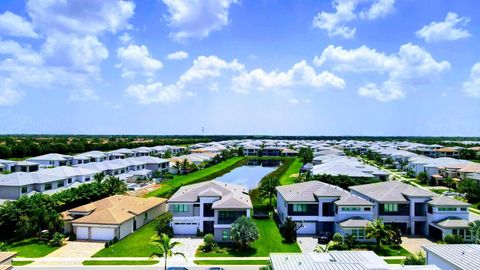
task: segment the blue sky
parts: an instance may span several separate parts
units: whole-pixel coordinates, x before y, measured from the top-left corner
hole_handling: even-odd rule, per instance
[[[183,0],[129,1],[107,0],[102,1],[42,0],[13,1],[4,0],[0,5],[0,133],[137,134],[200,134],[203,126],[207,134],[337,135],[445,135],[480,136],[480,20],[480,1],[472,0],[402,0],[274,1],[219,0],[189,1]]]

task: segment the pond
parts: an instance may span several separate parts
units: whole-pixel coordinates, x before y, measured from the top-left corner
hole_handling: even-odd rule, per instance
[[[280,163],[280,161],[259,161],[253,160],[248,162],[248,164],[237,168],[215,179],[222,182],[231,183],[240,185],[245,186],[249,189],[255,188],[263,177],[276,169]]]

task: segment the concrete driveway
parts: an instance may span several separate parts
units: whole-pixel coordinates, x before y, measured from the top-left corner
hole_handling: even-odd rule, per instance
[[[203,238],[199,237],[191,236],[179,237],[177,236],[171,239],[172,242],[176,241],[181,243],[182,244],[174,248],[174,252],[178,252],[182,253],[188,258],[194,258],[195,256],[196,251],[198,248],[203,242]],[[176,256],[168,259],[170,265],[170,263],[173,265],[179,264],[180,266],[181,264],[185,264],[185,259],[181,256]],[[194,262],[190,262],[188,263],[192,263]]]
[[[433,242],[428,239],[424,237],[418,236],[401,236],[402,242],[401,246],[405,249],[411,253],[416,254],[421,251],[423,252],[423,249],[421,248],[423,245],[434,244]]]
[[[56,261],[55,259],[70,258],[87,258],[92,256],[100,250],[104,248],[104,242],[94,242],[72,241],[67,241],[66,244],[55,251],[42,258],[37,259],[30,265],[45,266],[58,265],[60,260]],[[67,262],[70,265],[81,265],[81,261],[73,261],[71,262]],[[64,265],[66,261],[61,261],[60,265]]]
[[[303,254],[304,253],[309,253],[313,252],[315,248],[318,244],[318,239],[313,237],[301,236],[303,237],[297,237],[297,242]]]

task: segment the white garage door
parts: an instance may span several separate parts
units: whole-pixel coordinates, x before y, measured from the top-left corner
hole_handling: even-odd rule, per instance
[[[302,222],[303,226],[297,231],[297,234],[315,234],[316,232],[316,222]]]
[[[76,231],[76,235],[77,239],[82,240],[88,239],[88,227],[75,227],[77,228]]]
[[[91,240],[112,240],[114,237],[114,229],[112,228],[102,228],[92,227],[91,230]]]
[[[173,228],[174,234],[179,234],[190,235],[195,234],[197,233],[198,223],[180,222],[177,222],[173,223]]]

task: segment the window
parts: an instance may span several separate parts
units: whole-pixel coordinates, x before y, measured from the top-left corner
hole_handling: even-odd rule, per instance
[[[58,189],[60,187],[64,187],[65,184],[64,181],[58,181],[57,184]]]
[[[86,181],[90,181],[92,179],[90,177],[86,177],[85,180]]]
[[[229,231],[227,230],[223,230],[222,233],[222,240],[225,241],[229,240]]]
[[[398,204],[384,204],[384,212],[398,212]]]
[[[460,211],[467,211],[467,208],[460,208]]]
[[[362,208],[358,207],[342,207],[342,211],[362,211]]]
[[[22,194],[27,193],[28,189],[27,186],[22,186],[21,188],[21,192]]]
[[[148,218],[148,214],[146,211],[144,214],[144,220],[147,220]]]
[[[366,207],[365,206],[364,211],[371,211],[371,207]]]
[[[68,184],[71,184],[72,182],[72,178],[68,178]]]
[[[48,190],[52,189],[52,184],[50,183],[44,185],[44,190]]]
[[[352,229],[352,235],[355,236],[356,239],[365,239],[365,229],[361,228],[357,228],[359,229]]]
[[[293,212],[307,212],[307,205],[305,204],[293,204]]]
[[[189,210],[189,208],[187,204],[175,204],[174,207],[174,212],[188,212]]]
[[[456,211],[457,209],[453,207],[438,207],[438,211]]]

